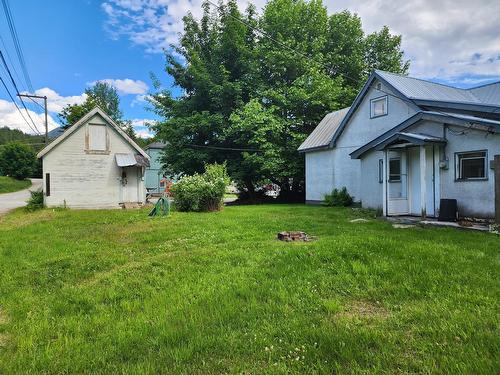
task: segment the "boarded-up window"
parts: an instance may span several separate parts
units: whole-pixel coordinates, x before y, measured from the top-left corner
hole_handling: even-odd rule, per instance
[[[50,196],[50,173],[46,173],[45,176],[45,185],[46,183],[45,190],[46,196]]]
[[[106,126],[104,125],[99,125],[89,124],[89,150],[96,151],[107,151]]]

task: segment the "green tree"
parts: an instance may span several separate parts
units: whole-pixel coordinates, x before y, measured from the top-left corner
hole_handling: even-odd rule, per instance
[[[98,106],[105,112],[123,129],[131,136],[135,139],[135,135],[132,127],[130,121],[123,120],[123,115],[119,107],[120,105],[120,99],[115,88],[107,83],[105,82],[96,82],[93,86],[85,90],[86,98],[82,104],[74,104],[65,106],[59,115],[63,128],[67,128],[79,121],[83,117],[94,108]]]
[[[34,175],[37,170],[37,161],[35,153],[30,146],[17,142],[11,142],[1,146],[0,149],[0,174],[12,177],[21,180]]]
[[[363,32],[360,18],[346,11],[329,16],[322,0],[270,0],[259,17],[252,6],[242,15],[234,0],[230,0],[213,11],[208,2],[203,3],[204,15],[199,22],[190,15],[184,18],[184,31],[173,53],[167,53],[167,70],[183,94],[174,98],[168,90],[158,90],[151,102],[156,113],[165,119],[154,127],[159,138],[170,143],[162,159],[174,173],[188,173],[201,172],[205,163],[227,161],[228,172],[240,187],[252,192],[256,186],[271,181],[281,186],[281,192],[293,194],[301,191],[304,178],[304,157],[296,152],[297,148],[326,113],[350,105],[371,70],[376,68],[401,73],[408,71],[408,62],[403,61],[400,36],[392,36],[387,28],[366,36]],[[182,61],[175,56],[182,55]]]

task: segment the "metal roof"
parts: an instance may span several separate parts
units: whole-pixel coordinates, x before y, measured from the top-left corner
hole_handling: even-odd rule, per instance
[[[116,162],[118,167],[139,166],[148,166],[149,162],[147,158],[146,158],[141,155],[136,155],[129,153],[116,153],[115,156]]]
[[[469,89],[470,92],[479,99],[483,103],[500,105],[500,82],[493,83]]]
[[[437,83],[427,81],[420,79],[383,71],[376,70],[377,74],[409,99],[418,99],[442,101],[455,102],[478,103],[483,103],[481,99],[477,97],[470,90],[457,88]]]
[[[299,147],[298,150],[302,152],[321,148],[328,147],[330,143],[335,132],[344,118],[348,111],[350,107],[349,107],[327,114],[313,131],[307,138]]]
[[[392,145],[398,143],[404,142],[405,145],[409,144],[412,145],[423,145],[431,143],[436,143],[440,144],[442,143],[446,143],[446,139],[419,133],[398,132],[392,135],[388,136],[379,143],[375,148],[377,150],[383,150]]]
[[[163,149],[168,143],[159,142],[157,141],[158,142],[153,142],[149,144],[145,147],[146,151],[148,149]]]

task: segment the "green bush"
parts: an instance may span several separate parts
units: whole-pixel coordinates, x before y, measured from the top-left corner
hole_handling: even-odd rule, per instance
[[[346,187],[343,187],[339,190],[335,188],[330,194],[326,194],[324,198],[324,205],[329,206],[345,206],[343,207],[351,206],[353,203],[353,197],[348,194]]]
[[[225,164],[212,164],[205,166],[205,172],[202,174],[195,174],[191,176],[185,176],[172,186],[171,193],[174,198],[174,204],[177,210],[182,211],[214,211],[219,210],[222,206],[224,196],[226,189],[229,184],[230,180],[228,176]]]
[[[26,210],[30,211],[34,211],[43,208],[44,206],[43,199],[44,201],[43,191],[41,190],[42,189],[34,191],[30,191],[31,196],[27,202]]]
[[[1,146],[0,149],[0,174],[12,177],[19,180],[22,180],[28,177],[32,177],[37,171],[37,161],[35,153],[30,146],[17,142],[12,142]]]

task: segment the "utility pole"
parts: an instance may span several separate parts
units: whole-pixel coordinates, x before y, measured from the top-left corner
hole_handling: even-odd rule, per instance
[[[47,96],[43,96],[27,94],[18,94],[19,97],[25,97],[29,98],[34,101],[34,102],[40,106],[42,106],[33,100],[34,99],[44,99],[45,122],[45,144],[48,144],[48,119],[47,100]]]

